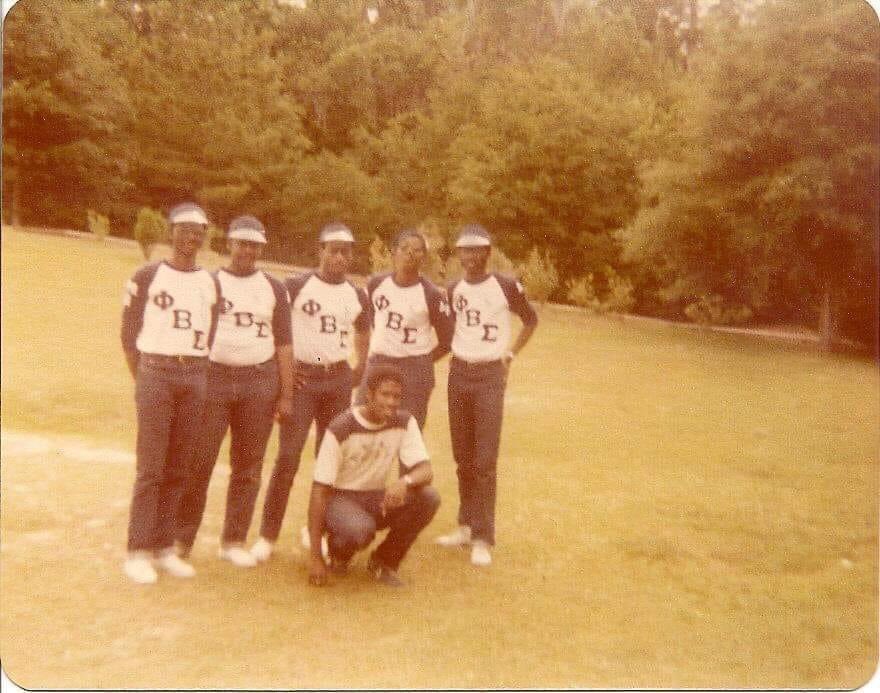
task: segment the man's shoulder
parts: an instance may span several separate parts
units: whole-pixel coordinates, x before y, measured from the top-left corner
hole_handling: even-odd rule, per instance
[[[338,414],[333,418],[327,428],[334,436],[338,442],[342,442],[346,439],[353,433],[363,428],[358,422],[354,415],[352,408],[350,407]]]
[[[147,263],[138,268],[132,276],[132,281],[141,284],[151,281],[159,269],[164,263],[160,261]]]

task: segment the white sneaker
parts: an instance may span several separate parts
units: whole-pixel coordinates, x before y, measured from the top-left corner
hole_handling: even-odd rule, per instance
[[[300,535],[302,547],[307,551],[311,551],[311,543],[309,531],[307,526],[302,526]],[[321,545],[322,554],[325,560],[329,560],[329,548],[327,536],[323,534]]]
[[[489,545],[485,542],[481,540],[475,540],[473,543],[471,553],[471,564],[477,566],[488,566],[492,563],[492,558]]]
[[[448,534],[440,536],[435,539],[435,543],[448,547],[458,547],[465,546],[471,543],[471,527],[462,525]]]
[[[125,560],[123,568],[125,575],[134,582],[141,584],[153,584],[157,582],[158,576],[149,558],[143,557],[130,557]]]
[[[175,577],[182,578],[190,578],[195,576],[196,572],[194,568],[174,553],[167,553],[153,560],[157,567]]]
[[[256,543],[250,548],[250,553],[257,562],[264,562],[268,560],[273,553],[274,543],[261,536]]]
[[[258,562],[255,556],[241,546],[235,545],[235,546],[221,547],[219,551],[219,558],[226,560],[230,562],[237,567],[244,568],[248,568],[256,566]]]

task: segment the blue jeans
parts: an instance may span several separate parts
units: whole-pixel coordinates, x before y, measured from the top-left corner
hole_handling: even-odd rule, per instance
[[[203,517],[209,483],[222,442],[228,429],[231,433],[230,454],[230,475],[222,540],[224,544],[243,543],[246,539],[259,489],[263,459],[274,421],[274,413],[279,390],[278,366],[274,359],[258,366],[232,367],[214,363],[210,365],[208,380],[208,397],[202,420],[202,432],[192,472],[185,489],[179,510],[176,539],[185,546],[192,546]]]
[[[352,387],[352,370],[345,362],[335,372],[323,373],[317,368],[305,368],[297,364],[304,379],[303,384],[295,388],[293,395],[293,416],[279,425],[279,450],[265,498],[260,535],[271,541],[276,541],[279,536],[292,485],[300,464],[301,454],[313,420],[316,425],[316,453],[319,448],[325,431],[331,420],[350,406]]]
[[[502,361],[471,364],[453,357],[451,361],[448,382],[448,400],[449,420],[453,454],[457,469],[460,502],[458,524],[471,527],[472,538],[495,544],[495,511],[497,480],[497,462],[502,424],[506,374]]]
[[[207,391],[207,359],[188,359],[180,363],[175,358],[141,354],[137,371],[135,396],[138,428],[136,452],[136,476],[130,510],[128,533],[128,551],[160,551],[173,546],[177,510],[185,481],[190,471]]]
[[[430,354],[419,356],[398,358],[386,356],[381,354],[374,354],[369,357],[361,383],[356,396],[356,403],[363,404],[366,400],[366,383],[371,372],[379,365],[392,365],[400,369],[404,378],[404,384],[400,408],[410,412],[415,417],[420,429],[424,429],[429,399],[435,383],[433,361]]]
[[[408,490],[404,504],[383,516],[381,512],[381,504],[385,491],[355,491],[334,489],[328,502],[325,517],[325,528],[328,534],[328,543],[331,556],[342,561],[349,561],[354,553],[370,544],[378,530],[389,528],[389,533],[375,551],[376,559],[395,571],[419,534],[431,521],[440,505],[440,496],[432,486],[423,486]]]

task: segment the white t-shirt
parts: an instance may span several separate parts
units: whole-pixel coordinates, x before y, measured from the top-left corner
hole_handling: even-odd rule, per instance
[[[286,290],[279,280],[259,270],[245,276],[239,276],[221,268],[216,274],[223,296],[216,336],[210,355],[211,361],[232,366],[248,366],[263,363],[275,355],[276,347],[291,343],[290,313]]]
[[[326,430],[315,464],[314,481],[340,489],[364,491],[369,490],[381,490],[385,488],[390,470],[400,461],[407,469],[429,459],[419,427],[414,417],[402,409],[386,424],[374,424],[365,419],[357,406],[348,409],[333,419]]]
[[[502,358],[510,348],[511,328],[511,312],[519,315],[524,324],[535,325],[538,317],[526,297],[521,283],[512,278],[491,272],[483,281],[472,285],[463,278],[449,285],[448,294],[455,321],[455,325],[451,348],[453,356],[468,362],[475,363],[494,361]]]
[[[425,278],[421,278],[414,284],[407,286],[398,285],[391,274],[380,274],[370,278],[367,285],[367,294],[372,307],[373,319],[369,353],[397,358],[426,355],[432,352],[442,342],[447,350],[451,338],[452,322],[449,308],[444,292]]]
[[[291,315],[294,359],[308,363],[326,365],[347,360],[353,341],[354,329],[364,331],[369,328],[370,309],[364,290],[356,287],[347,279],[335,284],[325,282],[312,272],[290,278],[285,283],[291,303]]]
[[[215,278],[206,270],[197,268],[187,271],[175,270],[168,262],[163,261],[142,266],[127,283],[123,301],[122,340],[125,350],[162,355],[207,356],[214,339],[221,298],[221,290]]]

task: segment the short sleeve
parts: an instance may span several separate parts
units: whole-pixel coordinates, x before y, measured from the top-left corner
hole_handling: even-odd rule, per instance
[[[288,298],[288,293],[285,287],[281,282],[267,274],[265,274],[273,290],[275,298],[275,303],[272,320],[272,327],[275,345],[280,346],[291,345],[292,339],[290,305]]]
[[[518,315],[524,324],[533,326],[537,324],[538,320],[537,313],[526,297],[524,288],[521,282],[515,279],[496,274],[496,278],[508,302],[510,310]]]
[[[337,480],[341,458],[341,447],[334,433],[328,429],[325,433],[315,462],[314,471],[314,481],[330,486],[334,486]]]
[[[368,331],[372,322],[372,316],[371,305],[365,290],[361,288],[355,287],[355,289],[361,310],[354,322],[355,329],[361,332]]]
[[[427,461],[429,457],[421,432],[414,417],[410,414],[401,443],[401,447],[399,453],[400,462],[407,468],[411,468],[421,462]]]

